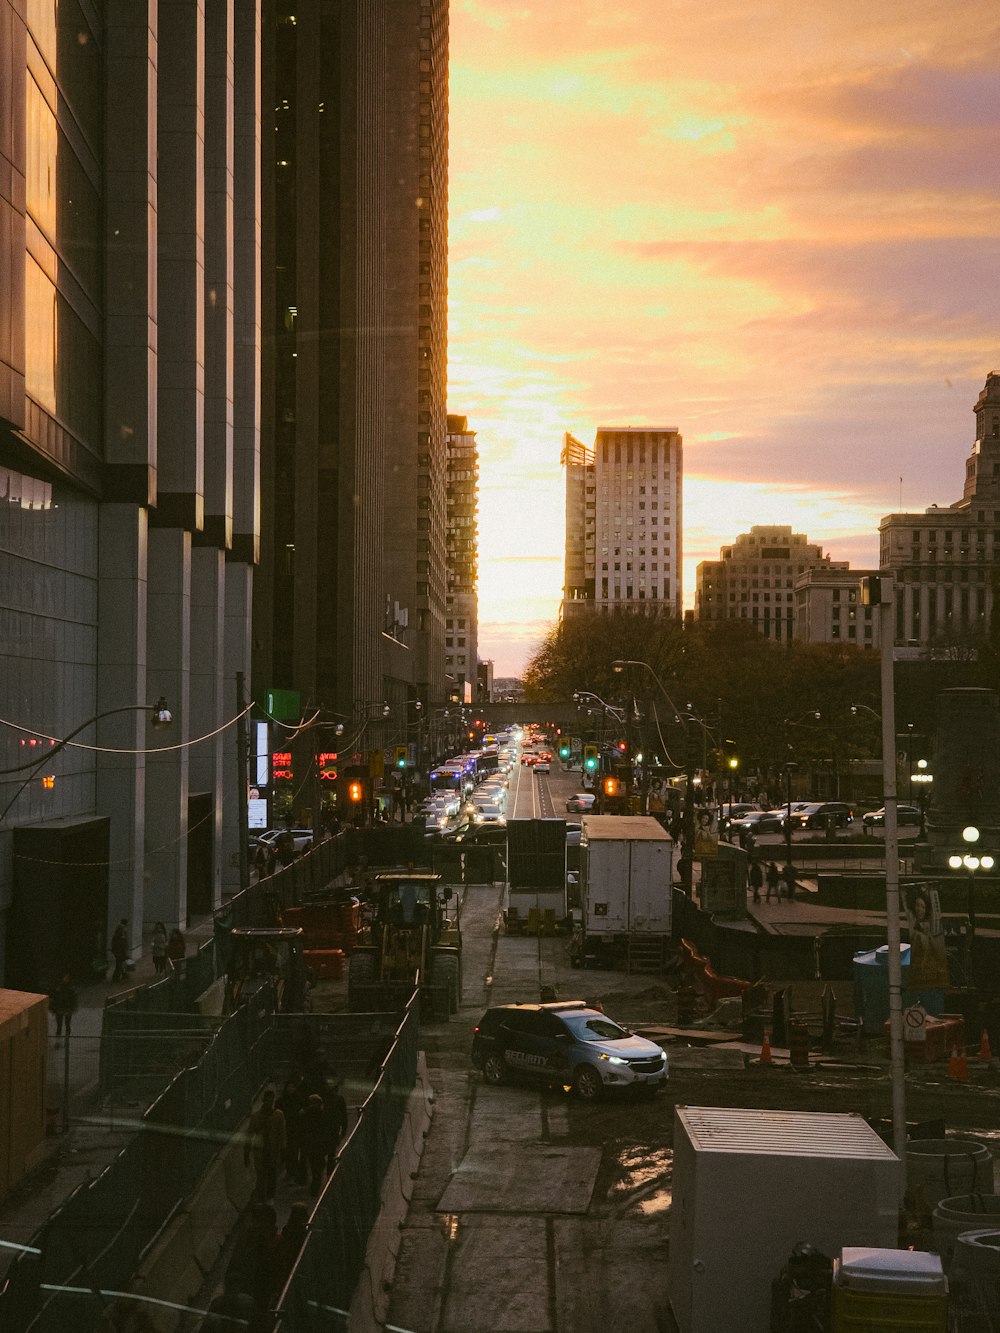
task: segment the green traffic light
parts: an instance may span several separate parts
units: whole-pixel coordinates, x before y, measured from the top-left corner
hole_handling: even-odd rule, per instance
[[[593,758],[588,758],[585,762],[585,767],[589,770],[594,770],[597,765],[597,761]]]

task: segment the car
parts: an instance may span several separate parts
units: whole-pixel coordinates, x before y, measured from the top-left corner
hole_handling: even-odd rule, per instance
[[[476,802],[472,816],[472,824],[477,825],[491,824],[498,825],[504,825],[506,821],[504,813],[499,804],[495,803],[482,803]]]
[[[548,775],[550,772],[550,763],[549,759],[543,758],[539,758],[534,766],[534,771],[536,775],[543,774]]]
[[[592,792],[579,792],[567,799],[566,806],[567,812],[574,813],[585,813],[591,811],[596,801],[596,794]]]
[[[853,821],[853,811],[849,805],[843,802],[824,802],[804,803],[800,809],[793,807],[790,826],[814,829],[846,827]]]
[[[538,756],[532,753],[524,753],[521,758],[521,766],[534,766],[538,761]]]
[[[920,809],[911,805],[897,804],[897,826],[902,827],[919,827],[921,822]],[[862,822],[864,827],[883,827],[885,822],[885,808],[883,807],[877,810],[863,815]]]
[[[783,831],[783,813],[779,811],[751,811],[730,821],[729,830],[730,837],[737,835],[741,844],[745,846],[748,839],[759,834]]]
[[[513,1075],[573,1090],[583,1101],[593,1101],[609,1090],[641,1089],[654,1091],[665,1086],[668,1076],[668,1058],[660,1046],[621,1027],[602,1012],[580,1000],[550,1003],[501,1005],[487,1009],[473,1032],[472,1063],[482,1071],[486,1083],[497,1086]]]
[[[279,844],[277,840],[287,833],[291,834],[293,841],[293,854],[297,856],[312,847],[313,839],[313,829],[294,828],[288,829],[282,828],[268,830],[258,835],[258,842],[278,848]]]
[[[732,821],[743,818],[746,814],[758,812],[759,807],[755,805],[747,803],[737,803],[726,803],[721,806],[721,818]]]

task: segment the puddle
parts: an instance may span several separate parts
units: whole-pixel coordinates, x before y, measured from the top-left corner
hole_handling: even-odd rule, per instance
[[[631,1145],[617,1154],[615,1160],[615,1177],[610,1184],[607,1195],[608,1202],[617,1215],[636,1213],[646,1217],[661,1216],[668,1211],[672,1201],[672,1174],[673,1154],[671,1149],[655,1149],[639,1145]]]

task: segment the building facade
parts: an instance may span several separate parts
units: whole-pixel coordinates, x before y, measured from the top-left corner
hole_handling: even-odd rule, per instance
[[[448,9],[446,0],[335,0],[318,6],[267,0],[263,44],[264,103],[275,112],[265,125],[262,494],[261,570],[255,599],[254,687],[298,691],[304,712],[341,723],[357,751],[369,753],[403,739],[414,725],[417,700],[426,708],[445,698],[446,496],[447,65]],[[291,746],[295,789],[309,794],[308,771],[327,744],[317,733],[303,732]]]
[[[787,641],[795,636],[796,610],[795,582],[809,570],[848,570],[847,562],[834,562],[804,535],[793,533],[791,526],[752,526],[749,533],[740,535],[732,545],[721,547],[719,561],[701,561],[697,567],[695,615],[698,620],[748,619],[760,633],[777,641]]]
[[[675,427],[598,427],[592,451],[567,434],[561,459],[566,467],[566,560],[562,613],[567,616],[584,609],[637,611],[645,614],[681,616],[682,500],[683,460],[682,438]]]
[[[478,698],[478,603],[477,580],[478,558],[478,455],[475,432],[470,430],[466,416],[448,415],[448,439],[447,536],[447,581],[445,663],[450,698],[461,703],[475,703]]]
[[[40,988],[67,968],[80,976],[105,958],[108,924],[125,916],[132,948],[155,920],[182,925],[238,886],[235,673],[248,671],[250,605],[258,539],[260,0],[207,7],[189,0],[70,0],[57,6],[0,0],[0,715],[0,925],[8,984]],[[170,734],[151,733],[149,706],[162,697],[173,718]]]
[[[878,572],[870,569],[855,569],[831,566],[807,568],[794,579],[794,637],[802,642],[845,642],[868,649],[877,648],[879,644],[879,607],[860,605],[859,586],[861,578]]]
[[[918,652],[942,653],[972,651],[989,629],[994,608],[995,584],[1000,556],[1000,375],[990,372],[974,407],[976,434],[966,465],[963,497],[947,507],[934,505],[922,513],[893,513],[883,518],[879,526],[881,566],[896,573],[895,642]]]

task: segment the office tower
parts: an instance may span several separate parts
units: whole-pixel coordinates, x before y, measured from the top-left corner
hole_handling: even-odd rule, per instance
[[[795,634],[795,580],[809,569],[847,570],[847,562],[834,562],[804,535],[793,533],[791,525],[752,526],[750,533],[740,535],[733,544],[720,548],[720,560],[699,562],[696,575],[696,615],[698,620],[748,619],[764,636],[780,641],[790,640]]]
[[[616,610],[675,616],[681,615],[681,537],[683,458],[682,439],[675,427],[598,427],[592,451],[569,435],[565,436],[562,460],[566,468],[566,561],[562,615],[571,615],[583,609]]]
[[[878,572],[870,569],[857,569],[831,565],[808,568],[794,579],[794,637],[804,642],[843,642],[870,649],[879,647],[880,607],[860,604],[859,588],[861,579]]]
[[[5,808],[0,843],[0,919],[9,983],[36,987],[49,981],[59,950],[79,975],[104,954],[108,922],[127,917],[132,946],[156,918],[175,925],[220,903],[223,887],[237,887],[235,673],[249,668],[249,608],[257,547],[258,353],[259,0],[206,7],[188,0],[105,0],[104,5],[0,2],[0,637],[0,713],[10,724],[0,728],[0,797]],[[168,733],[151,732],[149,706],[163,696],[174,720]]]
[[[448,433],[447,542],[446,663],[450,698],[460,703],[476,703],[478,692],[478,615],[477,570],[478,455],[475,432],[469,429],[467,417],[450,414],[447,419]]]
[[[264,103],[274,111],[265,125],[264,260],[264,409],[262,425],[262,561],[255,606],[254,687],[298,690],[304,709],[342,720],[361,751],[389,745],[418,697],[429,703],[444,697],[447,24],[446,0],[342,0],[318,6],[272,0],[264,32]],[[303,736],[295,759],[297,788],[312,760],[313,736]]]
[[[929,653],[945,656],[959,649],[973,649],[988,631],[994,609],[994,584],[1000,549],[1000,375],[990,371],[974,406],[976,436],[966,463],[963,497],[950,505],[933,505],[922,513],[896,513],[885,516],[879,525],[881,566],[895,571],[895,644],[917,655]]]

